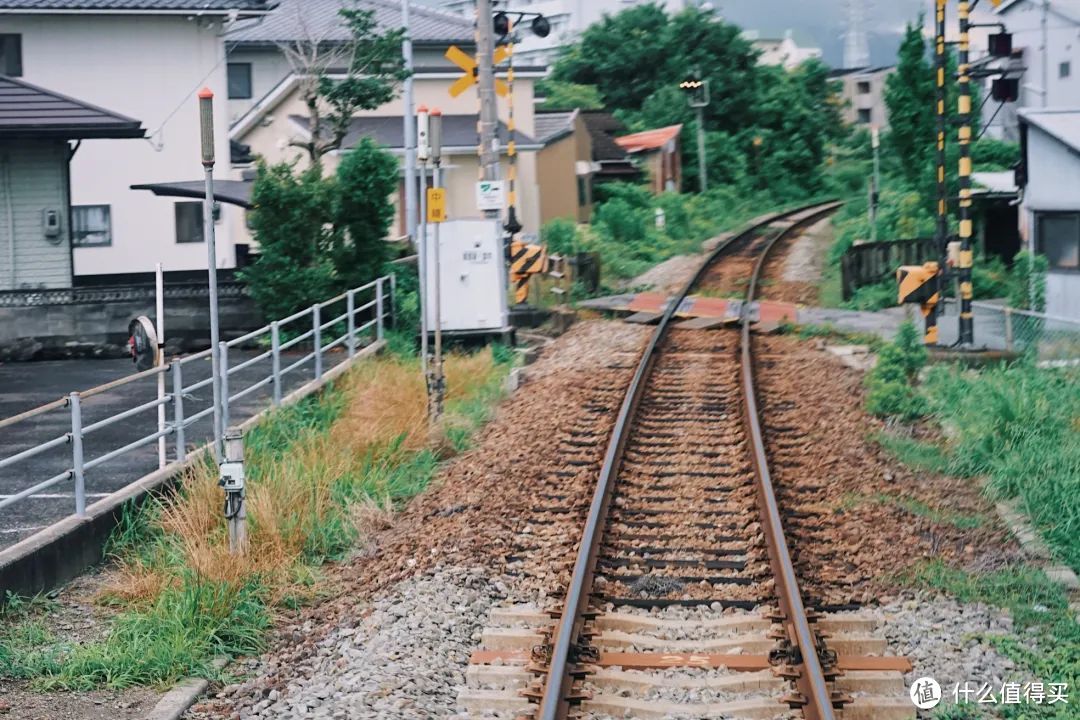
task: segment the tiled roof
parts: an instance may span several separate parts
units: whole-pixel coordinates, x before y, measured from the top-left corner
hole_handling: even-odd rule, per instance
[[[347,30],[340,15],[340,9],[352,6],[343,0],[281,0],[279,6],[265,18],[238,26],[226,37],[229,42],[244,44],[270,44],[300,40],[341,41],[348,39]],[[461,17],[418,5],[410,5],[411,38],[418,43],[473,43],[475,36],[472,22]],[[360,0],[355,4],[358,9],[373,11],[380,30],[400,28],[402,24],[400,1],[394,0]]]
[[[578,111],[536,112],[534,120],[534,129],[539,142],[546,145],[561,135],[571,132],[573,128],[573,121]]]
[[[363,137],[370,137],[378,144],[394,150],[402,150],[404,146],[404,135],[403,118],[399,116],[359,116],[352,119],[349,131],[343,143],[343,147],[352,147]],[[443,147],[474,147],[478,141],[477,127],[478,115],[443,115]],[[518,130],[514,135],[518,148],[523,150],[536,148],[536,141]],[[498,131],[500,145],[505,148],[509,135],[505,125],[500,121]],[[290,115],[291,120],[307,131],[309,124],[308,118],[297,115]]]
[[[144,137],[144,132],[139,121],[6,76],[0,76],[0,136],[39,137],[57,137],[69,139],[90,138],[121,138]]]
[[[228,11],[234,9],[242,11],[256,11],[263,12],[273,7],[276,0],[0,0],[0,11],[11,10],[74,10],[104,10],[111,11],[124,10],[149,12],[156,11]]]
[[[646,150],[653,150],[662,148],[665,144],[677,137],[683,128],[683,124],[679,124],[650,130],[615,138],[615,142],[628,152],[634,153]]]
[[[582,111],[582,117],[591,136],[593,148],[593,161],[621,161],[627,158],[627,152],[614,141],[614,133],[625,132],[626,127],[609,112],[601,110],[595,111]]]

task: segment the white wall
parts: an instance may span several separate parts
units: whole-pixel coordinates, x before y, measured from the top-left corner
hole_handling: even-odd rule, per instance
[[[991,134],[1013,140],[1018,138],[1015,108],[1034,107],[1080,107],[1080,13],[1076,12],[1077,3],[1068,3],[1067,13],[1071,20],[1052,11],[1047,14],[1047,82],[1045,102],[1043,95],[1043,63],[1042,2],[1024,0],[994,18],[1004,23],[1008,31],[1013,33],[1013,48],[1024,50],[1022,64],[1026,69],[1021,79],[1020,101],[1006,106],[995,121]],[[987,102],[983,115],[988,119],[997,107],[997,102]],[[1069,61],[1071,70],[1068,77],[1059,77],[1060,65]]]
[[[1050,211],[1080,211],[1080,196],[1076,193],[1080,185],[1080,155],[1067,149],[1064,145],[1037,128],[1029,125],[1028,138],[1028,184],[1025,189],[1021,220],[1021,235],[1030,251],[1035,250],[1035,213]],[[1049,272],[1047,278],[1047,314],[1080,319],[1080,271],[1059,270]]]
[[[67,212],[66,168],[67,164],[67,143],[61,140],[19,140],[15,141],[0,141],[0,289],[65,288],[71,284],[71,259],[69,239],[70,221]],[[61,213],[60,235],[54,238],[46,238],[43,229],[43,212],[47,208]]]
[[[179,15],[4,15],[3,31],[22,34],[24,80],[140,120],[149,132],[162,128],[153,140],[163,144],[159,152],[146,140],[85,140],[71,164],[72,204],[110,204],[112,216],[113,243],[111,247],[74,249],[76,275],[150,272],[159,260],[169,271],[206,268],[206,245],[175,243],[174,200],[128,189],[131,184],[201,179],[197,91],[205,85],[215,92],[216,177],[226,178],[229,170],[226,70],[220,20]],[[235,259],[227,222],[218,223],[218,267],[234,267]],[[224,205],[225,216],[238,210]]]

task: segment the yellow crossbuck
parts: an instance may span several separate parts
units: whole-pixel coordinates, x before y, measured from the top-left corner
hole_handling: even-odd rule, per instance
[[[452,97],[458,96],[478,82],[478,64],[474,57],[453,45],[444,53],[446,58],[463,70],[464,75],[451,85],[449,92]],[[494,65],[498,65],[506,60],[510,54],[506,47],[498,46],[494,53]],[[509,93],[509,85],[504,81],[497,78],[495,82],[496,93],[501,97],[506,97]]]

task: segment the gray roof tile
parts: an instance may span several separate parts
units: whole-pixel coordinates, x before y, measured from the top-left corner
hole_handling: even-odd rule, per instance
[[[139,121],[13,78],[0,75],[0,136],[46,136],[72,139],[85,138],[119,138],[142,137],[144,132]]]
[[[317,40],[327,42],[348,40],[347,32],[339,12],[346,4],[344,0],[282,0],[277,8],[265,17],[238,27],[227,36],[228,41],[241,44],[269,44],[302,40]],[[410,5],[410,21],[413,41],[419,43],[470,43],[474,41],[473,23],[461,17],[418,5]],[[402,27],[400,4],[397,0],[360,0],[355,4],[359,9],[374,11],[376,21],[382,30]]]
[[[226,11],[234,9],[242,11],[265,11],[273,7],[276,0],[0,0],[0,11],[17,10],[57,10],[88,11],[103,10],[114,11],[119,10],[142,11]]]
[[[402,150],[404,146],[404,135],[403,120],[402,116],[359,116],[353,118],[347,135],[343,143],[343,147],[352,147],[363,137],[370,137],[378,144],[393,150]],[[478,115],[443,115],[443,147],[466,147],[475,146],[478,142]],[[514,136],[519,149],[529,149],[537,147],[536,140],[517,130]],[[509,136],[506,124],[499,122],[498,135],[502,147],[506,146]],[[290,119],[306,130],[310,127],[308,118],[291,114]]]
[[[572,131],[574,118],[577,111],[571,111],[537,112],[534,121],[534,128],[539,142],[546,144],[562,134]]]

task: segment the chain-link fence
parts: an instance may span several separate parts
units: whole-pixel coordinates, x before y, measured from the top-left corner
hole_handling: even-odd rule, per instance
[[[975,337],[975,345],[989,349],[1018,353],[1030,353],[1039,361],[1049,363],[1080,362],[1080,320],[1067,318],[1013,308],[999,304],[975,301],[973,305]],[[943,315],[940,320],[942,344],[948,345],[955,341],[958,312],[958,303],[953,299],[946,299],[943,308]]]

